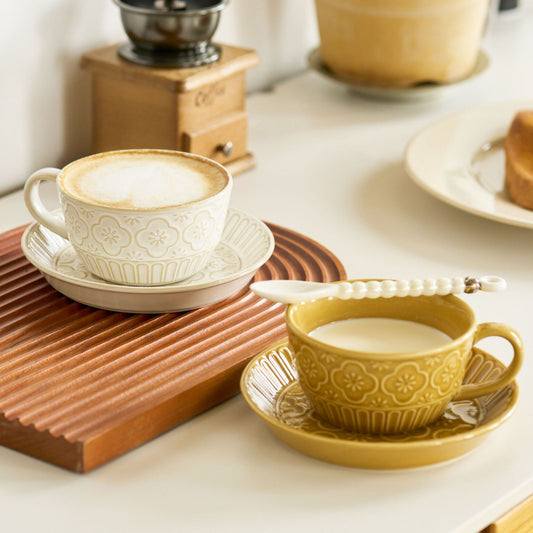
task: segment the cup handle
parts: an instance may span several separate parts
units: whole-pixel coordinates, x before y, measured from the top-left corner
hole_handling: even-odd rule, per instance
[[[501,389],[510,383],[514,379],[521,367],[524,353],[522,340],[516,331],[506,325],[498,323],[484,323],[479,325],[474,337],[474,344],[484,338],[492,336],[498,336],[507,340],[513,346],[513,359],[502,375],[495,379],[486,382],[473,384],[467,384],[462,386],[453,400],[466,400],[471,399],[491,393]]]
[[[24,200],[29,211],[34,218],[43,225],[55,233],[68,240],[67,232],[64,220],[58,216],[52,214],[43,204],[39,195],[39,184],[43,181],[52,181],[55,183],[60,170],[55,168],[44,168],[33,173],[26,182],[24,190]]]

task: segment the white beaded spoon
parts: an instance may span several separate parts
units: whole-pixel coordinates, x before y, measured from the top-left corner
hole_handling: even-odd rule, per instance
[[[336,297],[342,299],[383,298],[413,296],[427,296],[466,293],[470,294],[479,290],[493,292],[504,290],[507,285],[505,279],[495,276],[484,276],[479,278],[473,277],[460,277],[418,280],[390,280],[361,282],[363,281],[332,283],[325,283],[294,280],[271,280],[256,282],[249,287],[254,293],[271,301],[283,303],[297,303],[327,297]]]

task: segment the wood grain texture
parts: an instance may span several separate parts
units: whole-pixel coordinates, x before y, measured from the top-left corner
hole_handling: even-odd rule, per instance
[[[235,159],[240,159],[246,155],[247,125],[247,117],[246,113],[240,113],[227,116],[224,120],[191,133],[184,133],[183,149],[188,152],[203,155],[224,165]],[[228,142],[231,142],[233,146],[232,152],[229,156],[225,156],[222,151],[222,147]]]
[[[234,173],[243,171],[253,166],[253,160],[247,155],[246,70],[258,64],[258,56],[254,50],[221,45],[221,59],[215,63],[201,67],[160,69],[136,65],[120,58],[117,53],[117,44],[84,54],[80,66],[90,72],[92,89],[92,153],[126,149],[151,148],[182,150],[213,158],[224,164],[233,164]],[[216,147],[231,140],[235,146],[231,156],[225,157]]]
[[[0,444],[74,471],[83,472],[97,467],[238,393],[240,374],[251,357],[285,337],[284,306],[257,297],[247,288],[223,302],[189,312],[157,315],[139,315],[104,311],[73,302],[50,287],[38,271],[25,259],[19,246],[23,227],[0,235]],[[255,279],[304,279],[316,281],[333,281],[345,278],[345,271],[338,259],[322,246],[304,236],[271,224],[277,246],[272,257],[256,274]]]

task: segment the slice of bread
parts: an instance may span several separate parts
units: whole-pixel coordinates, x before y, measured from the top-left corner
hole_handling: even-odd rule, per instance
[[[520,111],[515,115],[505,140],[505,154],[506,158],[505,179],[505,185],[513,202],[522,207],[533,210],[533,111]]]

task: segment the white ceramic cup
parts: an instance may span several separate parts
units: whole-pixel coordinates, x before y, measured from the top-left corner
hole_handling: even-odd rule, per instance
[[[173,283],[189,277],[202,269],[222,236],[232,185],[231,175],[223,166],[207,158],[187,153],[168,150],[123,150],[92,155],[73,162],[62,169],[44,168],[31,175],[25,186],[25,202],[32,216],[41,224],[69,241],[90,272],[110,282],[132,285],[159,285]],[[150,194],[154,181],[153,171],[144,178],[141,170],[144,159],[159,158],[171,165],[191,165],[202,183],[216,182],[214,189],[202,197],[189,201],[168,205],[169,198],[164,198],[160,205],[143,205],[143,195],[131,205],[106,203],[76,193],[70,185],[65,189],[66,176],[75,172],[82,174],[84,168],[103,168],[108,165],[131,161],[139,184]],[[44,206],[39,195],[39,184],[44,181],[54,181],[58,189],[61,212],[51,212]],[[120,176],[121,181],[128,180],[127,168]]]

